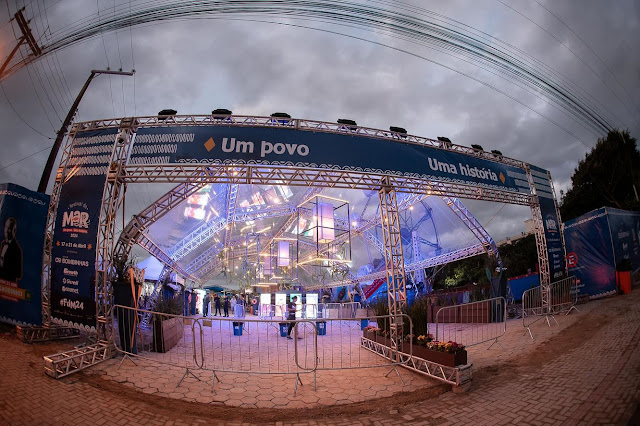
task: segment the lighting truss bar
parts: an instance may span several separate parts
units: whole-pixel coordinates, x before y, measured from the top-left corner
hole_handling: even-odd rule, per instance
[[[223,241],[223,246],[226,246],[230,240],[231,234],[231,226],[235,215],[237,195],[239,187],[238,184],[230,184],[229,187],[227,200],[226,207],[226,226],[225,233]]]
[[[176,183],[193,181],[193,175],[207,171],[211,174],[196,177],[197,182],[206,183],[229,183],[266,185],[278,180],[282,185],[295,186],[313,186],[350,189],[377,190],[380,180],[384,175],[378,174],[340,170],[315,169],[303,167],[269,167],[250,165],[231,165],[191,163],[187,164],[145,165],[130,165],[126,167],[126,173],[122,179],[128,183],[161,183],[165,182]],[[532,202],[529,194],[489,187],[477,187],[450,182],[442,183],[435,189],[435,182],[427,179],[392,175],[389,179],[398,192],[415,193],[428,195],[451,196],[462,198],[477,199],[529,206]]]
[[[401,212],[407,209],[425,199],[430,195],[410,193],[406,195],[403,199],[398,202],[398,211]],[[362,233],[380,224],[381,222],[381,217],[379,213],[377,216],[368,221],[362,221],[361,226],[354,230],[355,233]]]
[[[186,270],[180,266],[180,264],[173,259],[165,252],[154,242],[150,239],[144,234],[140,234],[136,243],[147,251],[157,259],[169,267],[169,269],[173,270],[180,273],[184,278],[190,279],[194,281],[198,281],[198,279],[194,277]]]
[[[440,265],[463,259],[485,253],[486,249],[481,243],[476,245],[462,249],[443,254],[416,262],[405,265],[405,272],[412,272],[418,270]],[[376,272],[352,278],[351,283],[353,284],[385,278],[387,274],[386,270]],[[344,286],[344,282],[332,282],[321,285],[306,286],[305,289],[313,290],[325,288],[331,288]]]
[[[277,238],[281,237],[286,231],[290,227],[297,221],[298,217],[297,212],[297,208],[294,208],[290,215],[280,229],[274,233],[274,235],[263,248],[267,249],[270,247],[273,241]],[[301,198],[306,199],[314,196],[320,194],[323,188],[319,187],[312,187],[304,194],[305,195]],[[265,254],[265,251],[261,252]]]
[[[216,219],[205,223],[201,225],[182,239],[172,247],[170,257],[175,260],[178,260],[183,258],[203,244],[210,240],[214,235],[226,227],[228,222],[225,218],[218,218]]]
[[[292,118],[285,121],[271,117],[249,116],[225,116],[224,121],[211,115],[177,115],[161,120],[157,116],[139,117],[135,119],[137,128],[156,127],[224,125],[226,127],[276,127],[291,128],[303,131],[353,135],[388,140],[401,143],[432,147],[437,149],[465,154],[469,156],[509,165],[524,169],[526,163],[521,161],[484,151],[476,150],[472,148],[413,135],[404,135],[400,136],[395,132],[358,126],[347,126],[337,123]],[[120,118],[88,121],[74,124],[78,130],[90,130],[102,128],[119,127]]]
[[[502,261],[496,244],[493,239],[485,229],[468,210],[461,201],[454,197],[442,197],[443,200],[447,205],[485,247],[487,253],[496,257],[499,267],[502,267]]]
[[[361,235],[368,241],[376,247],[378,251],[382,254],[384,254],[384,245],[370,230],[366,230],[363,232],[361,232]]]
[[[45,373],[54,378],[58,379],[88,368],[109,359],[113,348],[110,344],[99,343],[52,355],[44,356]]]

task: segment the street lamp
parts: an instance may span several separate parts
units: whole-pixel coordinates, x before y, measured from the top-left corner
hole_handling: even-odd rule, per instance
[[[134,75],[135,70],[128,72],[108,70],[92,70],[91,73],[70,109],[58,133],[46,163],[38,188],[38,192],[45,193],[51,172],[61,144],[81,100],[93,78],[98,75],[103,74],[123,75],[130,76]]]

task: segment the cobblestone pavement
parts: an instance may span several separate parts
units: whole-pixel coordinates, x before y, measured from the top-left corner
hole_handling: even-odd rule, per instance
[[[510,321],[506,335],[500,339],[501,344],[488,349],[488,343],[469,348],[469,360],[475,365],[472,391],[457,395],[442,385],[356,403],[306,409],[287,410],[226,407],[217,403],[200,403],[145,394],[134,388],[105,378],[104,370],[82,373],[55,381],[43,374],[42,355],[64,349],[63,343],[27,346],[5,333],[0,339],[0,423],[33,425],[38,424],[226,424],[239,425],[251,423],[285,425],[291,424],[366,425],[410,424],[415,425],[446,424],[638,424],[638,405],[640,401],[640,292],[636,288],[631,294],[579,305],[580,312],[556,317],[559,324],[549,327],[542,321],[531,327],[536,340],[532,341],[519,321]],[[304,396],[314,393],[310,388],[294,397],[289,393],[286,398],[304,402]],[[372,371],[371,378],[374,382],[380,374]],[[274,388],[273,398],[281,397]],[[404,378],[411,373],[401,370]]]

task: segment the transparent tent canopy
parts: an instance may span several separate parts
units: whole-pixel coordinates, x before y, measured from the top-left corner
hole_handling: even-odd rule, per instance
[[[289,239],[294,246],[298,231],[313,225],[316,217],[299,219],[296,215],[296,207],[318,193],[324,196],[348,202],[348,217],[345,209],[336,210],[335,220],[349,225],[351,260],[339,268],[312,266],[305,266],[285,271],[288,276],[282,278],[303,286],[332,285],[337,280],[364,276],[384,269],[383,240],[378,195],[375,191],[325,189],[320,191],[304,187],[291,187],[280,185],[247,185],[207,184],[158,220],[146,232],[146,236],[193,276],[204,286],[219,286],[237,290],[244,285],[267,281],[276,284],[275,280],[261,273],[275,237]],[[478,245],[479,241],[471,230],[441,198],[436,196],[420,197],[398,193],[397,198],[400,205],[406,197],[413,197],[410,205],[400,211],[400,219],[405,265]],[[173,186],[164,184],[130,185],[126,198],[128,215],[137,213]],[[137,245],[133,251],[139,261],[145,260],[150,255]],[[254,271],[259,270],[249,277],[246,271]],[[312,250],[301,245],[300,250]]]

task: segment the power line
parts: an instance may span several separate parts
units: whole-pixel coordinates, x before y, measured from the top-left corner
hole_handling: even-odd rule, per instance
[[[4,88],[4,86],[2,82],[0,82],[0,88],[2,88],[3,93],[5,97],[5,98],[13,111],[20,120],[31,129],[35,132],[44,137],[50,140],[53,140],[53,138],[46,135],[42,133],[36,129],[31,125],[21,116],[13,105],[8,96]]]

